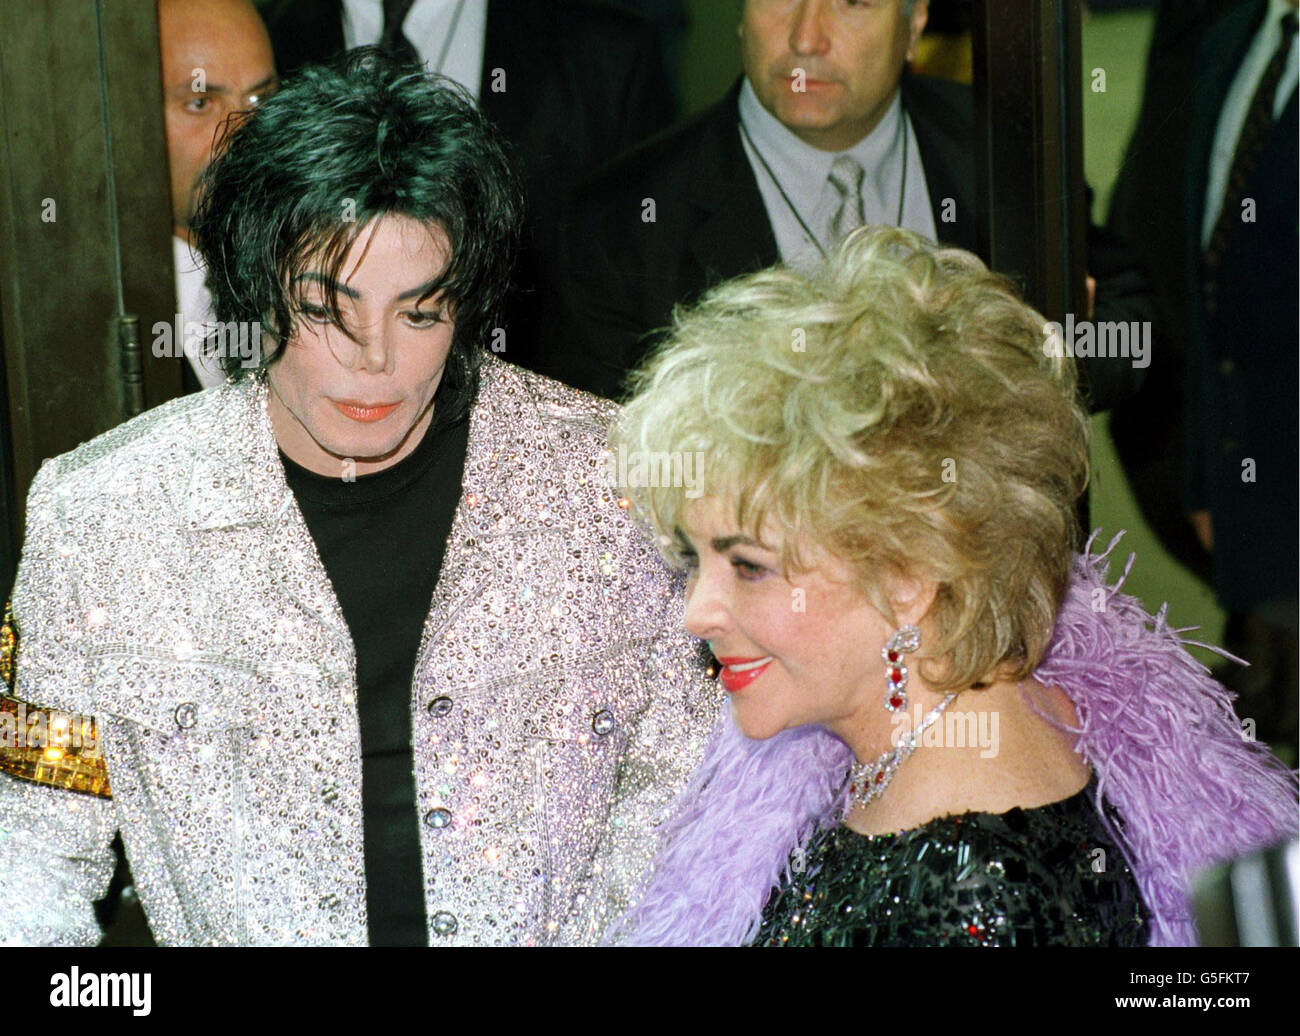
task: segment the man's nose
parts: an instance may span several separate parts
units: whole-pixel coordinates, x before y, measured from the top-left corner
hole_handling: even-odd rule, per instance
[[[793,13],[794,19],[791,26],[790,45],[792,51],[797,54],[818,54],[825,50],[829,41],[824,25],[824,17],[826,13],[824,7],[825,0],[799,0]]]
[[[381,321],[377,324],[353,329],[356,339],[356,356],[352,367],[369,373],[389,373],[394,352],[392,339],[393,329],[390,322]]]
[[[717,575],[705,572],[702,567],[692,574],[687,586],[687,602],[684,620],[685,627],[695,636],[705,640],[716,639],[729,628],[730,617],[724,594]]]

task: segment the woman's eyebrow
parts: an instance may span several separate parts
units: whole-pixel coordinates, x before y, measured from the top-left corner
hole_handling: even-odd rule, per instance
[[[768,549],[752,538],[742,535],[733,535],[725,537],[715,537],[710,542],[714,550],[720,553],[725,551],[736,545],[750,546],[764,550]]]

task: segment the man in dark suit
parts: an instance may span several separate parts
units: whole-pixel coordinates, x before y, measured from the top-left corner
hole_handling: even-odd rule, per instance
[[[1227,672],[1223,679],[1244,696],[1238,712],[1257,721],[1257,736],[1294,745],[1296,736],[1297,570],[1296,415],[1298,274],[1298,112],[1294,0],[1249,0],[1233,4],[1201,3],[1194,20],[1180,2],[1161,9],[1153,44],[1144,106],[1112,207],[1111,222],[1139,243],[1160,303],[1155,347],[1159,360],[1142,395],[1116,417],[1115,440],[1138,498],[1172,547],[1210,577],[1219,604],[1229,613],[1226,646],[1252,663],[1251,670]],[[1188,515],[1196,537],[1189,548]]]
[[[654,32],[643,20],[623,10],[579,0],[349,0],[268,0],[262,5],[281,75],[289,76],[304,64],[326,61],[350,47],[378,43],[460,81],[505,136],[526,188],[528,234],[519,258],[516,280],[521,291],[508,308],[505,333],[491,344],[503,358],[532,367],[536,348],[539,294],[547,291],[561,201],[580,176],[663,128],[672,119],[673,105]]]
[[[958,247],[975,250],[976,230],[973,99],[965,85],[904,73],[929,14],[926,0],[896,0],[853,8],[822,0],[746,0],[740,29],[745,75],[721,101],[685,126],[649,142],[601,171],[579,189],[563,228],[564,301],[546,325],[546,356],[538,369],[601,395],[618,396],[626,373],[646,353],[646,334],[667,325],[673,304],[690,302],[713,283],[778,262],[814,259],[860,222],[899,225]],[[1143,284],[1117,249],[1099,237],[1090,250],[1090,266],[1100,282],[1097,319],[1142,320],[1148,315]],[[1126,361],[1093,364],[1094,400],[1099,409],[1125,393],[1141,374]]]

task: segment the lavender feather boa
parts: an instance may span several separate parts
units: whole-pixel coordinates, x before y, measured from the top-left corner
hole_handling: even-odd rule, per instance
[[[1097,807],[1112,803],[1124,820],[1124,831],[1110,830],[1128,860],[1152,917],[1150,946],[1195,945],[1196,933],[1188,897],[1189,882],[1196,869],[1273,843],[1297,830],[1296,776],[1263,746],[1244,740],[1228,692],[1187,651],[1180,630],[1168,626],[1165,607],[1152,617],[1136,599],[1119,591],[1134,561],[1133,555],[1115,586],[1108,585],[1109,558],[1122,533],[1100,555],[1091,555],[1095,533],[1076,562],[1047,657],[1034,675],[1045,685],[1060,686],[1074,702],[1080,723],[1077,746],[1097,775]],[[846,745],[820,728],[804,727],[761,742],[744,737],[725,716],[662,835],[660,850],[636,906],[613,927],[607,940],[643,945],[737,945],[751,941],[772,888],[788,877],[789,856],[821,827],[837,821],[847,803],[843,781],[852,757]]]

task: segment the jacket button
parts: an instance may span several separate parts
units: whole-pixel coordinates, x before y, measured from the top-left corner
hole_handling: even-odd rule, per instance
[[[436,717],[444,716],[452,710],[453,706],[452,698],[441,696],[431,701],[427,707],[429,713]]]
[[[445,808],[440,807],[432,810],[426,813],[424,818],[426,825],[435,829],[441,829],[446,827],[451,823],[452,815],[450,811]]]
[[[1231,359],[1224,358],[1220,363],[1219,367],[1221,374],[1226,376],[1231,375],[1235,372],[1235,365]]]
[[[458,925],[456,917],[451,913],[444,911],[440,911],[433,916],[432,921],[432,927],[435,934],[442,936],[448,936],[453,934],[457,931]]]
[[[607,709],[603,709],[596,712],[593,717],[592,724],[593,731],[599,736],[604,736],[610,733],[614,729],[615,721],[612,711]]]
[[[185,702],[175,708],[174,717],[177,726],[183,729],[193,728],[198,722],[198,707],[193,703]]]

